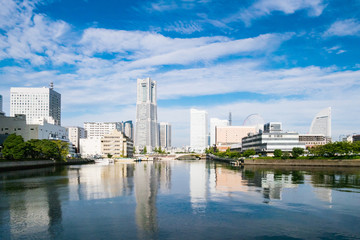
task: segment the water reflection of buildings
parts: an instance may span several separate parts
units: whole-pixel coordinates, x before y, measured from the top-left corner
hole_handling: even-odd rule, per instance
[[[282,197],[282,193],[283,189],[288,188],[294,188],[298,187],[298,184],[293,184],[292,177],[291,173],[287,175],[283,174],[276,174],[269,172],[264,174],[266,175],[262,178],[261,186],[263,189],[263,194],[265,199],[281,199]]]
[[[136,200],[136,222],[138,227],[140,238],[151,235],[155,235],[158,230],[157,219],[157,215],[156,200],[159,188],[162,191],[167,191],[170,189],[171,175],[171,171],[170,166],[167,162],[157,163],[147,162],[149,163],[143,163],[136,165],[136,169],[134,173],[135,194]]]
[[[56,237],[61,237],[62,229],[62,210],[59,189],[55,186],[58,184],[67,184],[67,178],[58,178],[57,175],[53,181],[44,181],[41,179],[31,179],[31,181],[25,178],[24,180],[6,183],[1,187],[1,205],[9,211],[0,211],[2,215],[6,214],[8,221],[0,222],[2,231],[1,232],[1,239],[19,239],[25,236],[31,236],[35,238],[52,239]],[[56,172],[54,168],[49,168],[42,174],[53,174]],[[67,192],[63,188],[62,192],[67,196]],[[34,171],[28,171],[30,175]],[[11,194],[14,190],[17,194]],[[3,215],[0,220],[4,220]]]
[[[201,209],[205,208],[207,199],[209,179],[209,173],[206,168],[206,165],[204,161],[200,161],[198,162],[194,162],[190,164],[190,197],[191,205],[194,210]]]
[[[226,192],[247,192],[248,190],[248,181],[244,180],[243,179],[241,172],[236,171],[227,169],[225,168],[216,168],[216,190]]]
[[[118,164],[114,165],[85,166],[80,168],[69,168],[69,178],[70,200],[86,200],[97,199],[112,198],[118,196],[122,196],[131,195],[133,188],[134,165],[132,164]]]

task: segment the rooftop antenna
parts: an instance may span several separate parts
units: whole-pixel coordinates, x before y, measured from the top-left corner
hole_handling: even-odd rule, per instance
[[[49,88],[53,90],[54,86],[53,82],[52,83],[51,81],[49,86],[51,87]]]
[[[229,117],[228,122],[229,120],[229,126],[232,126],[232,115],[230,111],[229,113]]]

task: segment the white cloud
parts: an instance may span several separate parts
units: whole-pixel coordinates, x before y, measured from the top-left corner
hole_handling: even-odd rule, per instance
[[[172,25],[169,26],[163,29],[166,31],[172,32],[172,31],[184,34],[191,34],[195,32],[200,32],[203,30],[201,26],[197,23],[192,21],[188,23],[181,21],[177,21],[179,22],[176,22]]]
[[[343,20],[337,21],[330,26],[330,27],[324,34],[325,37],[334,36],[352,36],[356,35],[356,36],[360,35],[360,23],[358,20],[354,19],[345,19],[347,20]]]
[[[292,14],[300,10],[306,10],[309,16],[317,16],[321,15],[323,10],[327,6],[323,2],[323,0],[285,0],[287,1],[281,0],[259,0],[249,7],[250,8],[240,10],[240,11],[226,20],[228,22],[237,20],[241,20],[248,26],[250,26],[252,20],[260,18],[269,15],[273,12],[277,11],[281,12],[285,14]]]

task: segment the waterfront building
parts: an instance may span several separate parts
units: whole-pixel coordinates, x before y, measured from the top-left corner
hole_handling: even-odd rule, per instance
[[[137,79],[137,94],[136,115],[135,138],[135,142],[136,148],[140,151],[146,147],[147,151],[151,151],[160,144],[158,144],[159,139],[158,135],[157,112],[157,85],[156,81],[155,81],[148,78],[144,79]]]
[[[103,136],[111,133],[115,130],[122,131],[122,123],[120,122],[84,122],[84,128],[87,134],[87,137],[103,137]]]
[[[21,135],[24,139],[25,142],[31,139],[46,139],[59,140],[63,141],[68,142],[67,134],[65,128],[58,125],[50,124],[44,119],[40,119],[34,124],[27,124],[26,116],[21,114],[16,114],[14,117],[0,116],[0,135],[8,135],[12,134]]]
[[[216,127],[216,148],[220,151],[225,151],[229,148],[230,148],[234,145],[241,145],[242,141],[242,138],[246,137],[249,133],[253,133],[252,134],[256,133],[256,129],[255,126],[218,126],[220,127]]]
[[[331,139],[331,107],[329,107],[322,110],[318,113],[316,115],[312,121],[309,133],[312,134],[321,134],[330,139]]]
[[[305,144],[299,141],[299,134],[294,132],[282,132],[282,123],[278,122],[271,122],[264,125],[264,131],[257,134],[250,134],[242,139],[242,151],[245,151],[249,149],[254,149],[257,153],[272,156],[275,149],[279,149],[285,152],[291,152],[294,147],[297,147],[305,149]]]
[[[107,135],[104,135],[102,139],[101,140],[101,151],[103,156],[105,157],[109,155],[111,155],[115,157],[132,157],[133,155],[133,142],[130,138],[126,137],[124,133],[120,131],[116,130],[113,131],[113,132]]]
[[[229,120],[224,120],[216,118],[210,118],[210,146],[214,146],[216,143],[216,131],[215,133],[216,127],[230,126],[229,125],[231,117],[231,113],[229,113]]]
[[[98,137],[89,137],[82,139],[81,137],[80,142],[80,153],[82,157],[99,157],[102,155],[101,146],[101,141],[102,137],[96,136]]]
[[[353,142],[355,142],[360,141],[360,134],[356,135],[354,135],[352,136]]]
[[[205,150],[208,146],[208,114],[207,112],[203,110],[191,109],[190,112],[190,149],[196,152],[204,152]]]
[[[314,147],[312,146],[320,145],[324,145],[329,142],[329,139],[324,136],[325,135],[319,134],[300,134],[299,137],[299,142],[305,144],[305,148]]]
[[[131,120],[127,120],[129,121],[122,122],[122,131],[126,136],[132,140],[133,140],[133,124]]]
[[[166,122],[160,122],[159,125],[159,146],[164,149],[168,149],[171,148],[171,124]]]
[[[73,145],[75,148],[75,152],[78,153],[80,152],[80,139],[82,138],[86,138],[87,136],[85,129],[81,127],[75,126],[71,127],[66,127],[67,135],[69,140]]]
[[[57,92],[53,89],[53,85],[51,84],[50,88],[43,87],[41,88],[11,88],[10,93],[10,116],[14,117],[17,114],[22,114],[26,115],[26,120],[28,124],[37,124],[39,120],[44,120],[50,124],[61,125],[61,94]]]

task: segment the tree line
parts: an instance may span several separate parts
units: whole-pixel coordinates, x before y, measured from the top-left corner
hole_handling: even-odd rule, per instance
[[[67,142],[63,142],[59,140],[55,140],[41,139],[43,140],[36,139],[32,139],[25,142],[22,136],[14,134],[10,134],[5,140],[3,144],[2,155],[4,159],[11,160],[21,160],[25,159],[38,160],[52,160],[61,161],[65,160],[69,152],[69,147]]]

